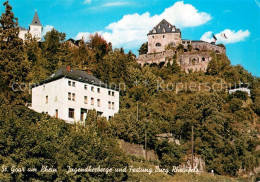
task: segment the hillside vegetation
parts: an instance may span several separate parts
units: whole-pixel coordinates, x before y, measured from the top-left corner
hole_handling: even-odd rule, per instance
[[[46,34],[43,42],[39,43],[29,35],[25,42],[18,38],[19,29],[17,20],[12,12],[12,8],[7,1],[4,5],[5,10],[0,19],[0,89],[1,93],[0,118],[0,165],[34,167],[40,170],[43,164],[60,170],[56,173],[0,173],[0,179],[6,181],[24,180],[59,181],[117,181],[130,179],[135,180],[141,177],[126,173],[82,173],[76,174],[66,173],[67,166],[80,167],[92,166],[113,167],[122,167],[132,164],[131,159],[122,152],[115,138],[138,144],[144,144],[145,134],[147,132],[148,148],[155,150],[159,157],[159,166],[169,168],[180,165],[184,160],[185,156],[191,153],[191,126],[194,126],[194,153],[205,159],[207,172],[214,170],[216,175],[236,176],[252,173],[255,179],[258,175],[253,171],[259,164],[260,152],[255,149],[259,144],[260,86],[259,78],[253,76],[240,65],[232,66],[226,55],[212,53],[213,58],[206,73],[198,72],[188,74],[182,71],[176,62],[163,67],[151,66],[140,67],[136,62],[135,55],[130,52],[125,53],[123,48],[119,49],[113,49],[112,44],[107,42],[98,34],[91,35],[88,42],[81,41],[78,46],[72,46],[66,39],[65,33],[61,33],[54,29]],[[28,84],[42,81],[59,68],[68,65],[75,69],[86,69],[91,70],[92,74],[106,83],[120,86],[120,112],[108,121],[102,117],[97,117],[95,111],[89,111],[85,127],[78,125],[68,125],[63,121],[31,111],[23,106],[26,102],[32,102]],[[241,91],[229,96],[222,84],[233,85],[241,82],[248,84],[251,91],[251,98]],[[172,133],[175,138],[180,140],[181,146],[164,140],[159,142],[155,136],[160,133]],[[14,83],[24,83],[21,88],[12,87]],[[196,180],[197,177],[188,176],[185,180]],[[173,173],[165,177],[170,179],[175,177]]]

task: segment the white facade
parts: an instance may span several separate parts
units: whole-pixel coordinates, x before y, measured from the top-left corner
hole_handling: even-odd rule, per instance
[[[28,30],[24,29],[20,29],[18,37],[23,40],[25,40],[26,34],[28,34]]]
[[[245,92],[249,95],[247,96],[251,96],[251,92],[250,89],[242,87],[241,88],[237,88],[229,90],[229,94],[235,93],[236,91],[240,91]]]
[[[72,123],[80,121],[85,121],[87,115],[87,111],[93,109],[97,111],[99,115],[109,118],[119,111],[119,91],[113,90],[106,88],[90,84],[77,81],[64,77],[57,80],[52,81],[48,83],[32,88],[32,104],[31,108],[36,111],[40,113],[44,112],[50,115],[64,120],[69,123]]]
[[[34,39],[35,37],[37,41],[41,41],[42,39],[41,40],[42,34],[42,26],[34,25],[30,25],[29,32],[32,36]]]

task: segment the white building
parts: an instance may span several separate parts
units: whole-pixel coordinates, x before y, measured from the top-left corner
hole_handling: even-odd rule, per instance
[[[50,77],[45,80],[41,83],[32,88],[32,104],[31,108],[36,111],[40,113],[44,112],[50,115],[64,120],[69,123],[73,123],[76,121],[85,121],[87,114],[88,110],[95,109],[100,116],[104,116],[109,118],[119,111],[119,91],[106,87],[106,85],[96,78],[85,71],[76,70],[72,69],[68,66],[67,68],[61,68]]]
[[[26,34],[30,33],[32,36],[33,37],[37,39],[37,41],[41,41],[42,39],[42,35],[43,27],[40,21],[36,10],[35,13],[35,14],[31,23],[29,26],[29,30],[24,28],[20,28],[19,37],[20,38],[24,40],[26,39]]]
[[[229,92],[229,94],[236,93],[234,92],[240,91],[245,92],[249,95],[247,96],[251,96],[251,92],[250,89],[244,87],[240,87],[238,88],[230,89]]]

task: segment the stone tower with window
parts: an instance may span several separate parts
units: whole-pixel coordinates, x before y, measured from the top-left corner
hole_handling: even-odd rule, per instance
[[[172,25],[164,19],[157,25],[147,34],[148,38],[148,54],[152,53],[156,53],[165,51],[165,47],[169,45],[174,46],[174,47],[179,45],[181,42],[181,34],[180,29],[178,29],[174,26]]]
[[[35,13],[35,14],[31,23],[29,27],[29,32],[32,36],[33,37],[34,37],[38,40],[36,41],[40,41],[43,39],[41,39],[43,28],[43,27],[40,21],[36,10]]]

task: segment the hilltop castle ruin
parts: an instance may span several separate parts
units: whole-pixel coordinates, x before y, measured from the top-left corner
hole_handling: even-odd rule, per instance
[[[172,64],[174,55],[176,57],[176,61],[182,68],[186,72],[193,71],[201,71],[206,72],[208,64],[212,58],[210,55],[211,52],[215,52],[217,54],[225,54],[225,47],[217,45],[216,46],[214,42],[210,43],[202,41],[186,40],[182,39],[181,35],[181,31],[171,24],[164,19],[157,25],[147,34],[148,38],[148,50],[147,54],[139,55],[137,62],[142,66],[146,64],[166,64],[168,63]],[[183,51],[177,51],[177,48],[181,48]]]

